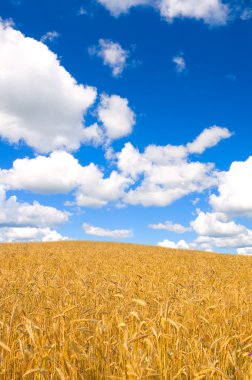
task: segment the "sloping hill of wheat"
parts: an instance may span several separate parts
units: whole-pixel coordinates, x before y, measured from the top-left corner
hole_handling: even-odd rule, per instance
[[[252,261],[250,257],[170,250],[164,248],[110,243],[65,242],[61,243],[0,244],[0,379],[175,379],[252,379]]]

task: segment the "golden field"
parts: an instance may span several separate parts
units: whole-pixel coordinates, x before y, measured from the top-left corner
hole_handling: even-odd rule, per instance
[[[88,379],[236,379],[247,380],[252,379],[252,293],[252,261],[250,257],[170,250],[162,248],[123,244],[80,242],[2,244],[0,250],[0,379]]]

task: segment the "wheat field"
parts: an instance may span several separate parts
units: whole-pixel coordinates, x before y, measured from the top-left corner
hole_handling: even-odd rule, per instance
[[[250,257],[170,250],[164,248],[110,243],[74,242],[56,243],[0,244],[0,379],[147,379],[236,379],[247,380],[252,379],[252,262]]]

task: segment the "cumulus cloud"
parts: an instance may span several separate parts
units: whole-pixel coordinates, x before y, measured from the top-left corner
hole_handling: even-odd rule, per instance
[[[169,248],[188,249],[192,249],[206,251],[211,251],[232,250],[236,249],[238,254],[252,254],[252,230],[230,219],[227,215],[220,213],[209,213],[199,212],[197,217],[191,224],[192,230],[198,235],[195,239],[189,243],[182,240],[177,243],[166,239],[157,244]]]
[[[245,216],[251,218],[252,216],[252,200],[251,196],[252,192],[252,157],[249,157],[246,161],[238,162],[233,162],[228,172],[222,172],[219,178],[218,195],[213,194],[210,198],[210,203],[214,210],[235,216]]]
[[[130,143],[125,144],[121,152],[117,153],[118,167],[123,174],[130,177],[136,181],[140,179],[140,184],[133,189],[129,190],[125,196],[124,201],[130,204],[140,204],[146,206],[165,206],[188,194],[195,192],[199,193],[217,184],[217,176],[213,163],[207,163],[193,162],[189,157],[191,153],[202,153],[208,148],[218,144],[220,140],[232,136],[227,129],[218,127],[213,127],[203,131],[193,142],[183,146],[161,146],[149,145],[142,154]],[[205,136],[209,137],[208,141],[205,140]]]
[[[185,227],[179,224],[174,223],[170,221],[167,221],[164,223],[153,224],[149,225],[149,228],[156,230],[163,230],[172,232],[181,234],[187,232],[191,230],[191,228],[189,227]]]
[[[98,166],[92,163],[83,167],[72,154],[64,151],[56,151],[47,156],[38,155],[34,158],[28,158],[18,159],[13,162],[12,168],[0,170],[0,184],[7,190],[26,190],[42,194],[64,194],[71,193],[75,198],[75,204],[85,207],[102,207],[111,202],[116,202],[122,204],[140,204],[146,206],[165,206],[184,196],[193,192],[199,192],[216,185],[218,176],[212,163],[192,162],[189,151],[195,151],[195,149],[188,149],[188,144],[184,146],[161,146],[149,145],[142,154],[128,142],[119,153],[111,152],[107,157],[116,168],[106,175]],[[108,115],[103,116],[104,123],[109,124]],[[206,143],[201,149],[201,152],[208,147]],[[209,142],[208,146],[214,146],[213,142]],[[215,140],[216,145],[220,138]]]
[[[42,205],[38,202],[34,202],[31,204],[25,202],[21,203],[17,201],[17,196],[12,196],[8,199],[4,190],[0,187],[0,226],[30,226],[43,227],[52,226],[65,223],[68,221],[69,213],[61,211],[53,207],[45,206]]]
[[[188,194],[195,192],[201,192],[215,184],[215,180],[213,170],[215,165],[211,164],[204,164],[197,162],[192,163],[186,162],[182,162],[178,165],[177,163],[168,163],[165,165],[158,165],[152,164],[149,170],[144,170],[144,178],[140,185],[135,189],[131,189],[125,196],[126,203],[134,204],[135,205],[140,204],[144,206],[160,206],[160,207],[168,205]]]
[[[109,66],[112,71],[112,76],[117,77],[121,75],[125,68],[127,63],[127,59],[129,55],[128,51],[122,48],[120,44],[107,39],[100,39],[98,45],[89,48],[89,54],[99,56],[102,60],[104,65]]]
[[[223,4],[221,0],[186,0],[188,1],[180,0],[111,0],[96,0],[101,4],[107,8],[113,16],[118,16],[122,13],[128,12],[130,8],[142,5],[152,6],[160,12],[161,16],[170,21],[176,18],[192,18],[198,20],[202,20],[208,24],[225,24],[228,16],[228,5]]]
[[[191,143],[187,144],[187,149],[188,153],[193,154],[191,153],[201,154],[208,148],[210,148],[216,146],[221,140],[229,138],[233,135],[232,134],[227,128],[222,128],[218,126],[213,126],[211,127],[206,129]]]
[[[185,71],[186,67],[186,62],[183,56],[181,55],[180,55],[173,57],[173,60],[172,60],[176,67],[177,72],[181,73],[181,72]]]
[[[24,227],[5,227],[0,229],[0,242],[15,242],[36,241],[40,241],[47,242],[54,241],[67,240],[68,238],[63,236],[56,231],[49,228]]]
[[[237,224],[233,221],[229,220],[226,214],[220,213],[209,213],[199,212],[199,214],[195,220],[191,224],[192,227],[197,234],[202,236],[221,237],[225,237],[237,235],[246,232],[246,228],[244,226]]]
[[[252,247],[252,230],[248,229],[244,229],[244,232],[241,233],[236,235],[228,236],[215,237],[209,236],[198,236],[194,242],[194,246],[198,247],[198,249],[206,250],[221,249],[231,249],[238,248],[238,249],[246,247]]]
[[[237,253],[240,255],[248,256],[252,256],[252,247],[243,247],[245,248],[241,248],[237,249]]]
[[[56,31],[50,31],[46,33],[41,37],[41,42],[46,43],[44,42],[50,41],[48,42],[53,42],[59,38],[60,36],[60,34]]]
[[[105,178],[103,173],[93,164],[90,164],[86,169],[86,177],[83,177],[79,186],[76,192],[76,199],[77,205],[81,206],[90,207],[102,207],[106,205],[110,202],[114,202],[120,200],[124,195],[126,190],[132,182],[131,179],[124,176],[116,171],[112,171],[109,177]]]
[[[234,221],[236,217],[246,217],[251,219],[252,215],[252,203],[251,199],[252,185],[252,156],[245,161],[237,162],[233,162],[228,171],[219,173],[217,177],[218,181],[217,185],[218,193],[211,195],[209,201],[212,208],[212,212],[206,212],[199,211],[196,219],[191,222],[191,226],[198,236],[192,246],[202,249],[233,249],[237,248],[237,253],[249,251],[252,249],[252,230]]]
[[[159,0],[158,2],[161,15],[169,20],[173,20],[175,18],[193,18],[197,20],[202,20],[208,24],[225,24],[227,20],[228,12],[228,7],[219,0],[186,0],[188,1],[180,0]]]
[[[71,75],[61,66],[57,56],[49,50],[47,46],[35,39],[26,37],[20,32],[16,30],[8,23],[0,22],[0,137],[7,140],[11,143],[17,143],[23,140],[30,146],[41,152],[48,152],[60,148],[71,150],[77,149],[81,143],[90,143],[88,129],[83,126],[83,119],[88,109],[94,102],[96,98],[96,89],[89,86],[79,85]],[[94,128],[92,134],[92,142],[94,139]]]
[[[23,190],[29,190],[36,193],[45,194],[53,194],[68,193],[74,189],[78,185],[77,183],[81,177],[85,176],[85,170],[71,154],[63,151],[57,151],[50,154],[50,156],[38,156],[34,158],[30,158],[18,159],[13,162],[13,167],[8,170],[0,170],[0,183],[5,186],[8,190],[12,189]]]
[[[180,240],[180,241],[176,243],[167,239],[165,239],[157,244],[157,245],[165,248],[180,249],[190,249],[188,243],[183,240]]]
[[[198,216],[191,224],[192,228],[198,235],[196,239],[190,244],[191,247],[202,250],[210,250],[208,251],[224,249],[237,249],[237,252],[244,252],[247,250],[252,249],[252,230],[242,225],[237,223],[233,220],[231,220],[230,216],[223,213],[218,213],[214,212],[210,213],[199,212]]]
[[[118,139],[129,135],[132,131],[136,120],[135,113],[131,109],[128,104],[128,100],[117,95],[109,96],[103,93],[100,104],[98,108],[98,116],[100,121],[101,121],[106,132],[107,137],[112,140]]]
[[[114,230],[103,228],[95,226],[88,224],[84,223],[86,224],[83,224],[83,229],[86,234],[95,236],[112,238],[115,239],[120,239],[129,238],[133,236],[133,234],[131,230],[117,230],[119,229]]]
[[[7,198],[4,188],[0,187],[0,242],[29,241],[49,241],[64,240],[68,238],[61,236],[57,231],[50,228],[52,226],[62,224],[67,222],[70,214],[52,207],[42,205],[36,201],[31,204],[26,202],[18,202],[16,195]]]
[[[65,194],[73,191],[76,198],[76,202],[79,206],[94,207],[100,207],[104,206],[109,202],[116,201],[122,197],[127,187],[132,183],[131,179],[121,174],[116,171],[112,171],[108,177],[105,177],[103,172],[97,166],[92,163],[86,166],[79,164],[78,160],[69,153],[61,151],[56,151],[47,156],[38,156],[31,159],[27,158],[15,160],[11,169],[0,171],[0,184],[8,190],[29,190],[36,193],[45,194]]]

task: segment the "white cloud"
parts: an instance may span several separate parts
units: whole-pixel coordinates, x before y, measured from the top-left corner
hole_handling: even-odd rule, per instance
[[[213,164],[209,163],[192,162],[189,158],[188,144],[184,146],[159,146],[149,145],[142,154],[128,142],[119,154],[109,150],[107,157],[113,165],[117,165],[117,170],[112,170],[106,177],[102,170],[92,163],[83,167],[70,153],[62,151],[56,151],[47,156],[38,155],[34,158],[27,158],[14,160],[12,168],[0,170],[0,184],[7,190],[28,190],[35,193],[48,194],[71,193],[75,198],[75,203],[80,206],[87,207],[102,207],[113,201],[122,206],[124,203],[139,204],[146,206],[165,206],[184,196],[193,192],[199,193],[212,186],[216,186],[219,173],[216,174]],[[202,149],[201,145],[201,151],[207,148],[206,143]],[[220,139],[216,139],[214,143],[218,143]],[[213,141],[208,145],[213,146]],[[108,123],[105,117],[104,122]]]
[[[126,13],[132,7],[134,7],[140,5],[149,5],[151,2],[151,0],[98,0],[98,2],[104,6],[110,11],[112,15],[117,17],[118,16],[122,13]]]
[[[243,252],[245,247],[247,250],[252,249],[252,230],[251,230],[244,226],[236,223],[235,221],[231,220],[229,216],[225,214],[221,213],[208,213],[200,212],[198,216],[195,221],[191,222],[191,226],[198,235],[198,237],[190,244],[193,248],[201,250],[210,250],[231,249],[238,248],[236,252]]]
[[[192,229],[189,227],[185,227],[179,224],[174,224],[174,223],[170,221],[167,221],[164,223],[153,224],[149,225],[150,228],[156,230],[163,230],[172,232],[177,233],[184,233],[189,231]]]
[[[126,190],[132,182],[131,179],[126,177],[115,171],[112,171],[109,177],[105,178],[103,173],[93,164],[91,164],[86,168],[85,175],[81,180],[81,182],[76,192],[76,201],[79,206],[92,207],[102,207],[106,205],[110,202],[114,202],[120,200],[124,195]]]
[[[250,218],[252,217],[252,200],[251,196],[252,192],[252,157],[249,157],[247,161],[241,162],[233,162],[229,170],[229,171],[221,173],[219,177],[219,184],[218,189],[219,195],[212,194],[210,198],[210,203],[214,210],[236,216],[246,216]]]
[[[115,95],[109,96],[104,94],[101,98],[101,102],[98,108],[98,116],[104,127],[106,132],[107,137],[112,140],[121,138],[127,136],[132,132],[136,117],[134,112],[130,108],[128,104],[128,100],[119,96]]]
[[[201,236],[197,237],[195,241],[193,242],[193,246],[198,247],[196,248],[204,250],[223,249],[230,249],[237,248],[252,247],[252,230],[248,229],[244,229],[244,232],[241,233],[236,235],[228,236],[213,237],[211,236]]]
[[[246,232],[246,228],[244,226],[237,224],[233,221],[229,220],[226,214],[220,213],[209,213],[199,212],[199,214],[195,220],[191,224],[192,227],[197,234],[203,236],[219,237],[223,237],[234,236]]]
[[[34,241],[41,241],[45,242],[54,241],[66,240],[69,238],[64,237],[55,230],[48,228],[25,227],[5,227],[0,229],[0,242],[11,242]]]
[[[61,65],[56,55],[50,51],[46,45],[32,38],[25,37],[21,32],[14,30],[10,24],[0,21],[0,136],[13,144],[23,140],[30,146],[41,152],[48,152],[60,148],[65,148],[71,150],[77,149],[82,142],[87,142],[86,130],[83,125],[83,118],[87,110],[94,102],[96,98],[96,88],[80,85],[74,79]]]
[[[218,174],[218,194],[211,194],[210,201],[213,211],[209,213],[199,212],[198,217],[190,225],[199,236],[192,244],[200,249],[231,249],[238,248],[237,252],[244,252],[252,247],[252,231],[246,227],[235,222],[234,217],[245,217],[252,218],[252,203],[251,199],[252,187],[252,157],[250,157],[245,162],[233,162],[228,172],[222,172]]]
[[[85,223],[84,225],[83,223],[83,229],[86,234],[95,236],[112,238],[117,239],[121,239],[128,238],[133,236],[133,234],[131,230],[115,230],[107,229],[95,226],[90,225]]]
[[[41,42],[45,43],[47,41],[52,42],[56,40],[60,37],[60,34],[56,31],[50,31],[46,33],[41,37]]]
[[[45,206],[36,201],[31,204],[24,202],[22,203],[18,202],[16,196],[12,196],[7,199],[5,192],[1,187],[0,189],[0,226],[26,226],[45,227],[52,226],[65,223],[68,221],[69,214],[53,207]]]
[[[178,165],[173,164],[169,165],[157,166],[153,165],[150,171],[145,173],[145,178],[137,188],[129,191],[125,196],[124,200],[127,203],[135,205],[140,204],[147,207],[150,206],[156,206],[161,207],[166,206],[187,195],[194,192],[201,193],[206,189],[212,187],[216,182],[213,171],[214,167],[210,164],[192,163],[185,162]]]
[[[225,24],[228,16],[228,5],[223,4],[221,0],[151,0],[98,0],[98,2],[104,6],[115,16],[119,16],[121,13],[125,13],[132,7],[143,5],[148,5],[158,9],[162,17],[163,17],[170,21],[176,18],[193,18],[197,20],[202,20],[208,24]]]
[[[147,172],[145,172],[145,178],[137,188],[128,192],[125,197],[126,203],[135,204],[141,204],[145,206],[160,206],[160,207],[168,205],[188,194],[195,192],[201,192],[215,184],[215,179],[213,175],[213,165],[209,164],[202,164],[198,162],[194,163],[183,162],[179,165],[174,164],[160,165],[152,165],[151,169]]]
[[[18,159],[13,162],[13,167],[8,170],[0,170],[0,183],[8,189],[29,190],[36,193],[47,194],[67,193],[71,191],[76,187],[77,187],[81,177],[85,176],[85,170],[71,154],[63,151],[58,151],[51,153],[49,157],[43,156],[38,156],[34,158],[30,158]]]
[[[211,127],[206,129],[191,143],[187,144],[187,149],[188,153],[192,153],[201,154],[208,148],[210,148],[216,146],[221,140],[229,138],[233,135],[232,134],[227,128],[222,128],[218,126],[213,126]]]
[[[175,18],[193,18],[197,20],[202,20],[208,24],[225,24],[227,20],[228,12],[228,7],[219,0],[159,0],[158,2],[161,15],[169,20],[173,20]]]
[[[173,61],[173,62],[176,66],[176,68],[177,72],[181,73],[181,72],[185,71],[186,67],[186,62],[183,56],[181,55],[179,56],[175,56],[172,61]]]
[[[252,256],[252,247],[243,247],[245,248],[241,248],[237,249],[237,252],[239,255]]]
[[[170,241],[167,238],[156,245],[167,248],[178,249],[190,249],[189,245],[183,240],[181,240],[177,243]]]
[[[48,241],[65,240],[67,238],[60,235],[56,230],[53,230],[49,227],[67,222],[70,214],[52,207],[42,205],[36,201],[31,204],[26,202],[18,202],[16,196],[7,197],[4,189],[0,186],[0,241],[3,242],[26,241]]]
[[[112,71],[112,76],[116,77],[120,76],[124,70],[126,66],[127,60],[129,53],[126,49],[125,51],[120,44],[107,39],[100,39],[98,46],[96,46],[89,48],[89,52],[91,55],[95,55],[99,57],[103,60],[103,64],[110,67]]]
[[[104,177],[103,173],[97,166],[92,163],[87,166],[83,166],[69,153],[61,151],[51,153],[49,157],[43,156],[38,156],[32,159],[27,158],[15,160],[11,169],[0,171],[0,184],[9,190],[29,190],[36,193],[47,194],[69,193],[73,190],[76,197],[76,201],[79,206],[94,207],[100,207],[104,206],[109,202],[116,201],[122,197],[127,187],[132,183],[131,179],[113,170],[108,177]]]
[[[169,145],[165,146],[149,146],[141,153],[129,143],[125,144],[121,152],[117,153],[118,165],[119,170],[126,176],[128,176],[136,181],[142,178],[140,183],[135,189],[131,189],[125,196],[124,201],[131,204],[141,204],[145,206],[165,206],[186,195],[195,192],[199,193],[217,184],[217,174],[212,163],[207,163],[193,162],[187,157],[193,153],[202,153],[208,148],[218,144],[220,140],[232,136],[227,129],[218,127],[212,127],[203,131],[193,142],[183,146],[173,146]]]

